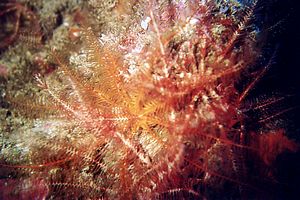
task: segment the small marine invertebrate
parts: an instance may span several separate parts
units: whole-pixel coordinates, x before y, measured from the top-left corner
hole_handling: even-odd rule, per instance
[[[27,116],[35,118],[34,127],[27,131],[17,146],[28,151],[20,162],[4,157],[1,167],[11,169],[23,169],[30,172],[30,175],[17,174],[11,178],[25,179],[20,184],[38,185],[37,193],[49,198],[122,199],[168,199],[217,198],[225,184],[229,189],[231,197],[245,197],[255,190],[254,196],[259,197],[261,190],[256,185],[262,182],[248,172],[247,164],[252,157],[260,165],[266,166],[271,164],[276,155],[285,150],[294,150],[298,147],[286,138],[281,130],[266,131],[261,134],[245,128],[246,115],[241,110],[243,102],[249,92],[266,70],[268,66],[262,68],[248,85],[240,91],[236,88],[237,77],[249,71],[257,56],[258,51],[255,46],[257,32],[251,22],[257,0],[246,6],[234,1],[179,1],[169,2],[164,1],[156,3],[143,4],[147,12],[140,23],[133,24],[134,31],[129,30],[123,35],[102,36],[98,38],[87,23],[83,22],[80,29],[81,40],[76,48],[80,51],[53,52],[53,60],[60,67],[45,78],[36,74],[36,82],[43,93],[38,102],[31,101],[15,102],[11,101],[17,108],[24,109]]]
[[[6,66],[2,65],[0,65],[0,77],[5,77],[3,78],[7,77],[8,72],[6,71],[8,71]]]
[[[3,24],[1,28],[3,29],[3,33],[1,33],[1,40],[0,49],[4,49],[6,47],[10,45],[19,38],[28,42],[33,42],[37,45],[41,40],[42,36],[40,28],[36,14],[28,8],[20,3],[14,1],[10,1],[5,3],[1,3],[0,6],[1,11],[0,14],[1,20]],[[31,33],[28,28],[31,25]],[[11,16],[13,20],[11,22]]]

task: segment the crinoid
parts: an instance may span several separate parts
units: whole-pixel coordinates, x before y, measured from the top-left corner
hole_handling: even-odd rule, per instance
[[[276,182],[270,178],[270,170],[256,170],[257,174],[251,174],[250,163],[267,169],[278,154],[285,150],[296,150],[296,145],[285,137],[282,130],[275,130],[257,133],[245,129],[246,114],[242,112],[243,102],[249,92],[269,66],[264,67],[253,77],[253,81],[241,91],[235,88],[240,76],[249,72],[259,53],[255,46],[257,33],[252,21],[257,0],[245,6],[235,1],[166,1],[145,3],[145,12],[141,24],[133,24],[133,29],[117,36],[98,38],[87,23],[81,24],[81,40],[76,48],[80,52],[75,52],[70,48],[64,52],[53,52],[53,57],[58,66],[57,70],[47,77],[36,75],[37,84],[42,90],[38,101],[28,100],[24,97],[13,97],[10,103],[24,112],[26,116],[34,118],[33,127],[14,140],[16,148],[23,149],[19,160],[3,156],[1,167],[7,171],[6,185],[2,184],[1,189],[12,191],[12,185],[19,181],[16,193],[6,192],[4,198],[30,196],[29,187],[41,197],[69,199],[186,199],[264,197],[266,190],[262,187]]]
[[[4,49],[13,43],[17,40],[24,41],[29,44],[31,43],[35,45],[40,43],[42,38],[41,30],[39,24],[36,14],[24,5],[13,0],[12,1],[2,2],[0,4],[0,12],[1,26],[0,26],[2,30],[0,36],[0,50]]]

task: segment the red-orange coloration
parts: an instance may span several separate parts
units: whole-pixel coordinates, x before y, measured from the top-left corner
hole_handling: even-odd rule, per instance
[[[152,2],[145,6],[149,11],[139,23],[133,24],[135,32],[127,31],[124,35],[109,37],[98,37],[87,24],[81,23],[80,34],[82,45],[78,53],[53,52],[53,57],[58,66],[57,70],[46,77],[36,76],[37,85],[43,90],[43,105],[25,102],[20,102],[19,108],[25,108],[21,104],[29,105],[28,116],[33,115],[33,107],[43,107],[43,117],[38,117],[29,134],[35,141],[25,137],[20,144],[30,152],[27,164],[7,161],[0,166],[7,168],[14,167],[30,170],[29,179],[40,180],[47,185],[49,199],[61,198],[104,199],[199,199],[228,197],[235,198],[244,198],[251,194],[254,198],[265,197],[258,184],[263,183],[250,173],[247,165],[253,158],[261,165],[271,165],[277,155],[286,150],[297,151],[297,146],[284,135],[282,130],[252,132],[244,127],[246,116],[241,110],[243,102],[252,88],[261,77],[265,69],[241,92],[235,87],[242,73],[247,74],[259,53],[255,45],[257,32],[253,28],[252,19],[257,1],[248,6],[243,6],[235,1],[221,2],[203,1],[183,1],[156,3]],[[128,13],[127,8],[121,9],[117,7],[117,13]],[[224,12],[224,5],[228,10]]]

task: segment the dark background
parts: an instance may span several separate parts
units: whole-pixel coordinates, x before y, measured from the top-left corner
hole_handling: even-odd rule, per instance
[[[293,111],[289,116],[290,120],[292,120],[289,132],[290,137],[300,142],[300,108],[299,110],[300,102],[300,2],[297,0],[281,0],[274,9],[274,12],[281,16],[284,15],[288,16],[286,22],[283,26],[284,28],[283,33],[279,38],[279,45],[278,64],[274,70],[278,75],[275,81],[277,81],[277,85],[281,85],[279,88],[285,92],[293,91],[295,95],[295,100],[290,104],[296,108]],[[278,172],[280,182],[288,184],[284,188],[282,198],[289,199],[300,199],[300,152],[294,154],[287,153],[277,158]]]
[[[251,98],[257,98],[262,95],[273,93],[277,95],[286,97],[285,104],[283,110],[291,107],[291,110],[279,116],[282,121],[279,125],[286,129],[288,137],[300,143],[300,57],[300,0],[261,0],[257,12],[256,18],[262,27],[272,27],[268,29],[266,46],[263,47],[263,58],[261,63],[267,62],[274,52],[275,55],[272,61],[272,65],[268,71],[251,93]],[[274,192],[279,199],[300,199],[300,152],[296,153],[292,153],[286,152],[279,156],[275,163],[275,173],[279,183],[279,187]],[[274,109],[283,106],[274,105]],[[274,118],[274,121],[279,120]]]

